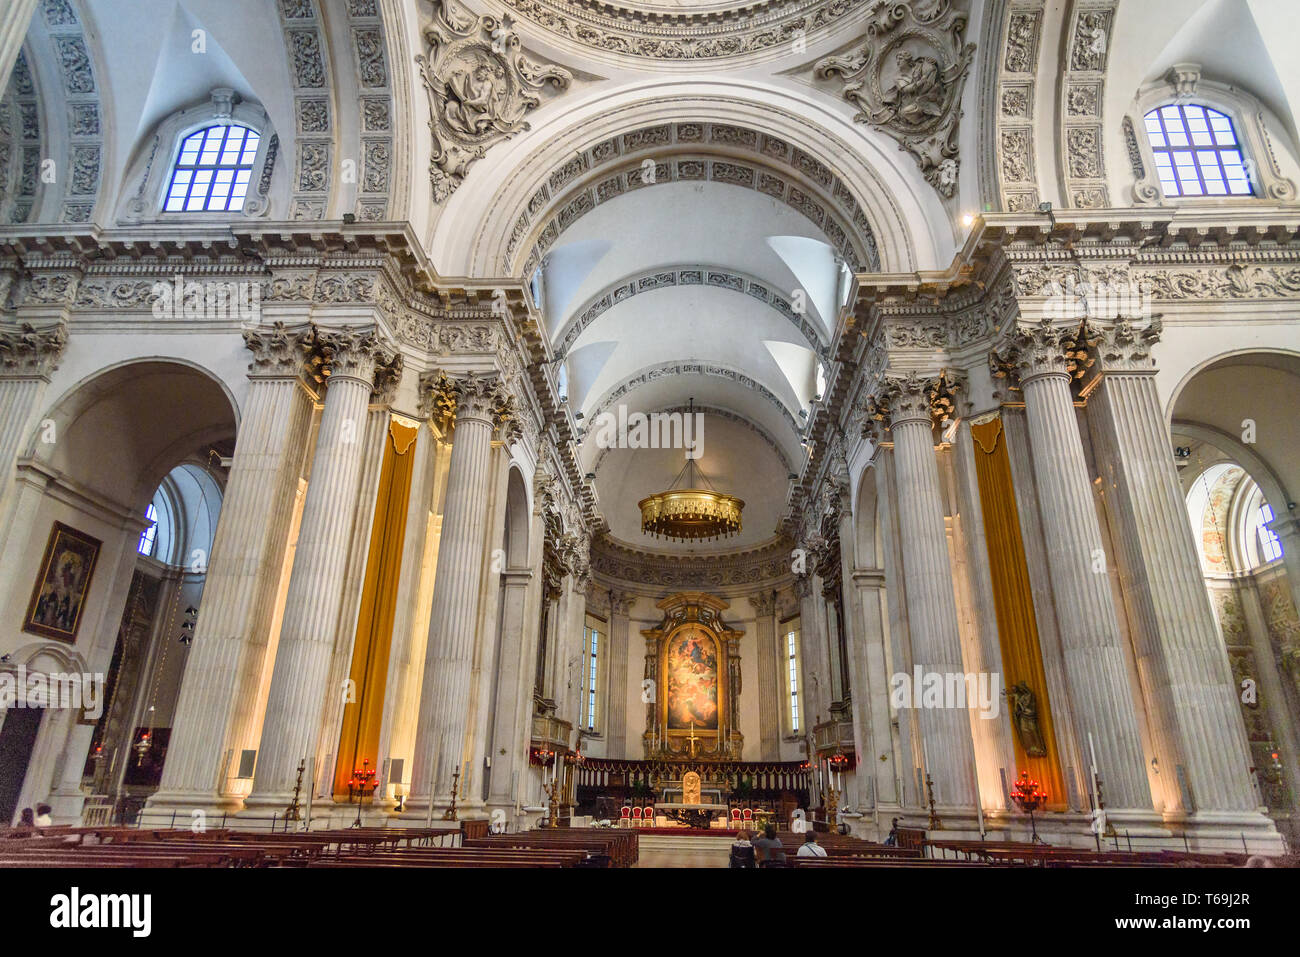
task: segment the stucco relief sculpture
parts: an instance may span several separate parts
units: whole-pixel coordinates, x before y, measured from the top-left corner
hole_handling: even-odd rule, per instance
[[[561,67],[536,64],[523,55],[510,18],[458,16],[448,4],[435,4],[434,22],[423,32],[429,52],[416,58],[431,107],[429,124],[433,139],[430,171],[434,202],[444,202],[462,182],[470,166],[492,146],[530,128],[524,116],[542,103],[540,95],[548,83],[558,90],[567,89],[572,77]]]
[[[825,57],[815,65],[815,74],[824,80],[838,74],[844,82],[843,96],[860,109],[854,118],[890,135],[916,159],[927,181],[945,198],[954,196],[959,168],[958,149],[958,126],[961,115],[960,97],[975,48],[973,44],[963,44],[962,37],[967,21],[966,13],[954,10],[949,0],[881,3],[868,24],[868,40],[850,55]]]

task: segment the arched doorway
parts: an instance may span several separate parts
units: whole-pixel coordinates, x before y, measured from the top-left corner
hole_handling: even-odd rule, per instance
[[[1260,798],[1284,832],[1296,835],[1295,804],[1300,791],[1300,621],[1297,611],[1298,549],[1293,491],[1300,482],[1300,462],[1288,413],[1300,399],[1300,358],[1286,354],[1257,352],[1228,356],[1208,364],[1183,383],[1173,406],[1171,433],[1189,518],[1219,631],[1234,674]]]
[[[237,414],[226,387],[204,370],[179,362],[152,359],[104,369],[67,388],[42,417],[19,458],[6,514],[0,517],[0,581],[8,582],[0,597],[14,628],[43,637],[42,646],[74,653],[103,696],[103,712],[70,719],[61,711],[46,708],[33,739],[19,799],[20,807],[41,801],[52,804],[55,823],[77,823],[85,800],[82,781],[103,785],[125,778],[128,731],[149,726],[147,701],[152,701],[154,732],[167,724],[187,649],[181,641],[188,610],[197,606],[219,508],[226,461],[233,447]],[[34,581],[39,591],[42,557],[59,547],[59,533],[79,542],[94,562],[86,562],[75,625],[57,634],[33,627],[27,619]],[[120,740],[115,754],[90,763],[91,743],[102,723],[101,742],[107,743],[115,712]],[[130,692],[116,684],[131,653],[138,654],[141,670]],[[92,803],[106,807],[106,796]]]

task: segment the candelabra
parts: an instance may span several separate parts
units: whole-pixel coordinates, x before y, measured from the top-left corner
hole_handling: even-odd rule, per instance
[[[832,833],[837,829],[838,806],[839,792],[832,787],[827,789],[825,800],[825,809],[828,828]]]
[[[543,784],[543,788],[548,797],[548,814],[545,826],[549,828],[558,828],[559,822],[559,784],[557,778]]]
[[[1034,816],[1034,812],[1044,804],[1046,799],[1046,794],[1040,787],[1038,782],[1029,778],[1028,772],[1022,772],[1012,791],[1011,797],[1018,806],[1029,814],[1031,825],[1031,843],[1044,843],[1037,834]]]
[[[451,790],[451,803],[443,815],[443,820],[448,821],[458,821],[456,801],[458,794],[458,783],[460,774],[459,765],[454,768],[453,779],[453,786]]]
[[[356,818],[351,827],[356,828],[362,827],[362,802],[368,790],[372,795],[378,784],[375,769],[369,767],[368,759],[365,759],[361,769],[355,769],[348,783],[349,789],[349,803],[356,794],[357,812]]]
[[[296,783],[294,788],[292,801],[286,809],[286,830],[289,821],[297,821],[301,819],[301,810],[300,797],[305,769],[305,759],[298,764]]]
[[[932,830],[942,829],[942,822],[936,810],[933,781],[927,769],[925,776],[925,781],[929,810],[929,815],[928,828]]]

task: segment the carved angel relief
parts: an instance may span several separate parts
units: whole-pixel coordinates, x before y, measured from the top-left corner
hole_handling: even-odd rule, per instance
[[[540,94],[549,83],[559,91],[568,88],[572,75],[558,66],[535,64],[523,55],[510,18],[456,16],[448,3],[436,2],[433,22],[424,32],[429,54],[415,57],[429,98],[433,145],[430,171],[434,201],[441,204],[461,184],[469,167],[493,145],[530,128],[524,115],[541,104]]]
[[[851,55],[826,57],[815,64],[815,75],[826,80],[837,74],[844,80],[843,96],[860,109],[853,120],[866,123],[890,135],[915,158],[926,180],[943,196],[950,199],[955,191],[959,166],[958,124],[961,116],[960,99],[975,47],[961,42],[968,16],[952,7],[950,0],[881,0],[867,24],[868,39]]]

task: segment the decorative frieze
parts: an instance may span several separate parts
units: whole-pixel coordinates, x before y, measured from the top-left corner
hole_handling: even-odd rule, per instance
[[[683,61],[753,56],[808,40],[813,34],[823,32],[870,7],[875,0],[783,0],[778,4],[767,2],[738,3],[726,9],[672,12],[656,7],[652,12],[632,4],[608,3],[597,0],[503,0],[512,10],[565,39],[608,54],[668,61]]]
[[[793,578],[790,568],[792,542],[778,540],[762,547],[741,553],[704,556],[662,555],[636,550],[602,538],[593,543],[591,549],[591,568],[596,577],[640,593],[657,597],[667,590],[696,589],[720,590],[727,594],[752,594],[753,587],[761,585],[778,588]]]
[[[504,266],[512,272],[521,250],[529,249],[528,263],[537,263],[558,239],[562,229],[615,196],[660,183],[708,180],[742,186],[782,201],[816,224],[854,270],[879,271],[879,253],[871,224],[850,188],[828,165],[781,138],[726,124],[684,122],[659,124],[600,141],[553,172],[548,183],[542,185],[519,214],[506,249]],[[728,150],[726,161],[707,154],[708,144],[718,144]],[[575,189],[573,184],[584,177],[586,185]]]

